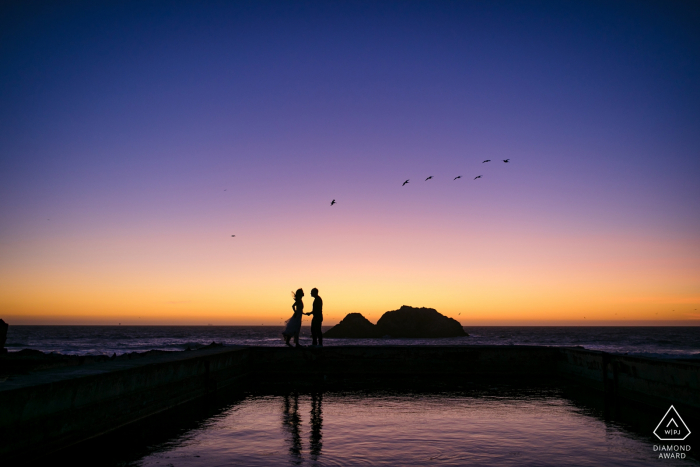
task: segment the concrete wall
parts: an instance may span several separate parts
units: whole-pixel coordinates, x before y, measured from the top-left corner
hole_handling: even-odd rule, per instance
[[[84,440],[227,386],[252,382],[317,382],[361,384],[368,380],[409,377],[433,381],[440,379],[557,377],[562,376],[605,391],[614,396],[633,399],[664,407],[670,403],[700,409],[700,364],[621,356],[575,348],[512,346],[332,346],[322,350],[256,347],[214,349],[158,355],[125,361],[116,361],[37,372],[0,383],[0,456],[4,459],[38,455]]]
[[[530,377],[554,374],[557,355],[552,348],[529,346],[335,346],[322,349],[291,349],[258,347],[250,348],[251,376],[259,381],[285,379],[301,377],[305,380],[322,380],[326,381],[388,378],[412,376],[431,377],[485,376]]]
[[[556,367],[558,374],[576,380],[614,396],[631,399],[658,406],[665,406],[674,403],[700,409],[700,363],[681,362],[671,360],[653,359],[611,354],[603,352],[572,348],[558,349],[559,355]]]
[[[0,457],[9,456],[20,457],[48,452],[109,431],[123,425],[201,396],[216,389],[242,380],[245,376],[248,353],[245,349],[214,349],[148,357],[134,361],[110,362],[56,370],[49,370],[13,379],[0,384]]]

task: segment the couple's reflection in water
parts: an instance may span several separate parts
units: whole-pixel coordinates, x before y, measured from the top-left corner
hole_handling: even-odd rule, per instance
[[[302,444],[302,421],[299,412],[299,395],[295,393],[284,395],[283,413],[282,422],[284,430],[289,434],[288,438],[290,462],[295,465],[300,465],[303,461],[302,453],[303,449]],[[310,422],[309,447],[310,460],[317,461],[321,455],[322,447],[322,393],[311,393],[311,399]]]

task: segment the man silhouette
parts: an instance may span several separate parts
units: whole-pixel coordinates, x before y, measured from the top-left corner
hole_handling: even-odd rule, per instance
[[[313,315],[311,324],[312,346],[316,346],[323,347],[322,341],[323,339],[321,325],[322,327],[323,316],[322,312],[323,302],[321,298],[318,294],[318,288],[313,288],[310,293],[314,300],[311,312],[305,314],[308,315]]]

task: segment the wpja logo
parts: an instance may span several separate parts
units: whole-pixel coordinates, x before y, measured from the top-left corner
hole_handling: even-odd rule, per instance
[[[653,432],[658,439],[664,441],[684,441],[690,434],[690,430],[680,416],[672,404]],[[654,451],[659,453],[659,458],[676,459],[686,459],[686,452],[690,451],[691,445],[667,444],[669,445],[654,445]]]

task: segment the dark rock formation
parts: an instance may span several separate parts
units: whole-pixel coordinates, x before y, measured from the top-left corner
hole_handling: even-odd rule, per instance
[[[384,314],[377,323],[377,327],[382,335],[388,335],[392,337],[421,338],[457,337],[469,335],[464,330],[460,323],[454,319],[445,316],[441,314],[434,309],[428,308],[416,308],[404,305],[399,310],[389,311]]]
[[[329,338],[370,338],[381,337],[382,335],[378,330],[376,326],[359,313],[350,313],[338,324],[324,333],[323,336]]]
[[[350,313],[337,325],[324,333],[324,337],[333,338],[373,338],[387,336],[392,337],[421,338],[455,337],[468,336],[459,322],[443,315],[431,308],[415,308],[408,306],[403,306],[398,310],[386,312],[379,320],[376,326],[359,313]]]
[[[7,352],[7,351],[4,347],[6,342],[7,334],[7,333],[9,326],[8,324],[3,321],[5,320],[0,319],[0,354]]]

